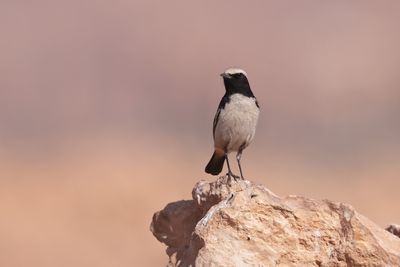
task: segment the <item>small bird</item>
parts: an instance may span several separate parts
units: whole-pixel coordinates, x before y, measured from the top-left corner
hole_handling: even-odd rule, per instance
[[[248,81],[247,74],[244,70],[236,68],[228,68],[222,75],[226,91],[219,104],[213,124],[214,152],[210,160],[205,169],[205,172],[214,175],[218,175],[222,170],[226,159],[228,170],[228,178],[234,177],[235,181],[239,177],[233,174],[230,167],[228,156],[229,152],[237,152],[236,157],[240,172],[240,178],[244,179],[240,161],[243,150],[250,144],[254,137],[259,115],[259,105],[251,89]]]

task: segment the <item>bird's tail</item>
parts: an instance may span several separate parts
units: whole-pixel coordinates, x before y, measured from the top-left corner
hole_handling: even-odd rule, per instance
[[[216,149],[213,154],[210,160],[205,169],[205,172],[213,175],[217,175],[222,171],[225,159],[225,155],[224,151],[217,149]]]

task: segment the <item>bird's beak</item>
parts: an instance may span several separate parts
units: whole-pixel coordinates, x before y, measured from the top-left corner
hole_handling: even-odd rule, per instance
[[[226,73],[221,73],[220,76],[224,78],[230,79],[231,77],[232,76]]]

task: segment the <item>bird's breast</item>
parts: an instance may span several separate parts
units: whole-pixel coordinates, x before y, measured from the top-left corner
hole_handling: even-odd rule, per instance
[[[235,94],[230,96],[230,98],[228,102],[220,112],[219,119],[216,126],[215,135],[215,146],[231,151],[237,151],[242,146],[246,147],[252,140],[254,136],[259,114],[259,109],[257,106],[255,98],[244,96],[240,94]]]

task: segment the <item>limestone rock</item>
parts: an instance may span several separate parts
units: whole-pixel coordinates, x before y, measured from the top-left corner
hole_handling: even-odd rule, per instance
[[[298,196],[279,197],[264,187],[248,181],[231,181],[226,177],[220,177],[217,181],[211,182],[201,181],[196,184],[192,192],[193,200],[170,203],[162,210],[154,214],[151,229],[155,237],[168,246],[167,253],[170,259],[167,266],[400,266],[400,239],[381,228],[354,210],[350,205],[324,200],[320,201]]]

